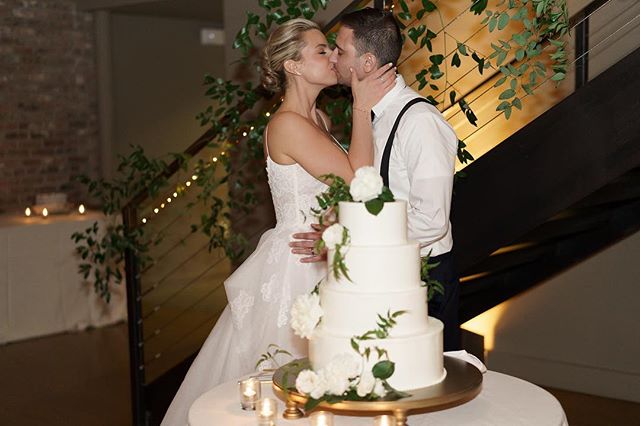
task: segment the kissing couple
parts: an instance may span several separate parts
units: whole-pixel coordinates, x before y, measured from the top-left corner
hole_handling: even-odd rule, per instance
[[[307,342],[292,333],[289,323],[290,307],[298,295],[310,293],[327,272],[323,256],[312,251],[320,232],[317,227],[312,229],[311,209],[318,207],[316,196],[328,188],[321,176],[333,173],[350,183],[359,167],[370,166],[378,168],[396,198],[408,201],[408,237],[420,242],[422,256],[429,256],[439,265],[431,270],[431,276],[443,284],[446,291],[429,303],[430,314],[444,321],[445,350],[459,349],[459,331],[457,317],[459,290],[453,267],[451,228],[449,218],[457,144],[455,132],[436,109],[406,84],[395,68],[402,50],[402,37],[398,24],[391,12],[368,8],[342,16],[335,47],[331,47],[317,24],[306,19],[293,19],[276,28],[270,35],[262,51],[261,84],[272,92],[283,92],[283,101],[266,126],[263,140],[267,174],[276,215],[276,226],[263,234],[254,252],[224,283],[228,304],[193,363],[162,421],[163,426],[186,426],[189,407],[200,395],[223,382],[236,379],[255,370],[256,361],[271,343],[290,351],[295,359],[307,356]],[[315,104],[321,90],[339,83],[351,87],[353,97],[351,142],[348,153],[331,134],[331,121]]]

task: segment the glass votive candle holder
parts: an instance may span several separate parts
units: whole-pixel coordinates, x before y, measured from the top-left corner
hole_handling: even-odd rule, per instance
[[[259,400],[256,405],[256,413],[258,420],[258,426],[274,426],[276,418],[277,410],[277,405],[276,401],[272,398],[265,397]]]
[[[317,411],[312,413],[309,417],[311,426],[333,426],[334,422],[334,417],[333,413],[326,411]]]
[[[240,398],[241,406],[243,410],[255,410],[256,403],[260,398],[260,389],[261,391],[260,381],[256,378],[248,378],[239,382],[239,386]]]
[[[396,423],[396,419],[394,416],[390,415],[379,415],[374,418],[374,426],[394,426],[398,423]]]

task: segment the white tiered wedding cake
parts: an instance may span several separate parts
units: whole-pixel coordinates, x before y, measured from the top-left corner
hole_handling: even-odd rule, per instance
[[[389,359],[395,363],[395,371],[387,382],[396,389],[402,391],[433,385],[443,380],[446,373],[443,366],[442,322],[427,315],[427,289],[422,284],[420,277],[420,255],[418,242],[407,240],[407,210],[405,201],[386,202],[378,215],[370,214],[363,203],[339,202],[339,224],[348,230],[350,242],[341,248],[350,280],[342,274],[337,278],[332,271],[335,248],[328,251],[329,275],[319,290],[322,319],[309,341],[309,359],[314,370],[320,370],[329,364],[336,355],[352,352],[351,338],[375,328],[378,317],[399,311],[407,311],[397,317],[397,322],[390,330],[387,338],[361,341],[360,346],[386,349]],[[372,366],[377,360],[374,350],[367,364]]]

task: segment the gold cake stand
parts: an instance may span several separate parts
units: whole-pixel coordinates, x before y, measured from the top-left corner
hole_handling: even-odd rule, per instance
[[[395,400],[357,401],[344,401],[332,404],[325,402],[321,403],[316,407],[343,415],[368,416],[392,413],[396,417],[396,426],[406,426],[409,413],[413,414],[437,411],[463,404],[469,401],[479,394],[482,384],[482,375],[476,367],[460,359],[444,356],[444,366],[447,373],[445,378],[442,382],[428,387],[407,391],[411,396]],[[307,401],[307,397],[295,391],[295,381],[299,372],[310,367],[309,361],[305,358],[288,363],[275,371],[272,384],[274,393],[287,404],[283,415],[284,419],[299,419],[305,415],[301,409]]]

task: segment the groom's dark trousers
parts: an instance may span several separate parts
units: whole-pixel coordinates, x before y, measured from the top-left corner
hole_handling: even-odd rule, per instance
[[[459,325],[459,308],[460,286],[458,277],[455,270],[454,257],[453,252],[449,252],[438,256],[431,257],[429,263],[432,264],[439,262],[438,266],[430,270],[430,277],[440,282],[444,288],[444,295],[437,292],[428,305],[429,315],[441,320],[444,324],[444,351],[451,351],[461,349],[461,337]]]

